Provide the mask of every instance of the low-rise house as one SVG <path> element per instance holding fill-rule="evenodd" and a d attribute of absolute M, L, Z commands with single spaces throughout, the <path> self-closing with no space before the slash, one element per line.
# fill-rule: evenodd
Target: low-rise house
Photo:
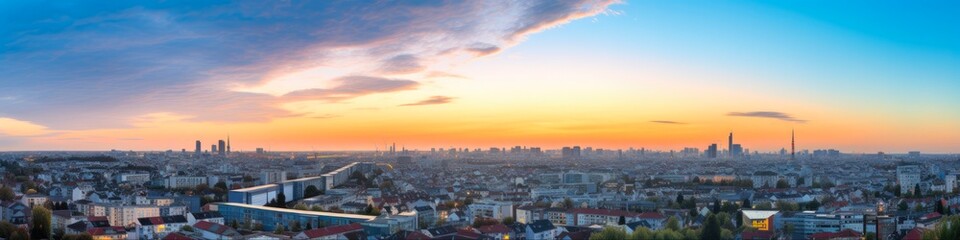
<path fill-rule="evenodd" d="M 10 201 L 2 203 L 2 220 L 18 226 L 26 226 L 27 222 L 27 215 L 29 210 L 26 205 L 19 201 Z"/>
<path fill-rule="evenodd" d="M 525 235 L 526 239 L 553 239 L 560 234 L 558 228 L 554 226 L 552 222 L 548 220 L 536 220 L 527 225 Z"/>
<path fill-rule="evenodd" d="M 136 236 L 142 239 L 154 239 L 161 238 L 172 232 L 178 231 L 183 227 L 188 225 L 188 221 L 185 217 L 178 215 L 173 216 L 153 217 L 139 218 L 136 227 Z"/>
<path fill-rule="evenodd" d="M 49 197 L 45 195 L 41 194 L 26 194 L 21 198 L 21 202 L 31 208 L 35 206 L 43 206 L 49 199 Z"/>
<path fill-rule="evenodd" d="M 89 229 L 85 232 L 91 235 L 94 239 L 103 240 L 122 240 L 129 239 L 126 231 L 123 227 L 115 226 L 110 227 L 98 227 Z"/>
<path fill-rule="evenodd" d="M 193 225 L 195 231 L 199 232 L 204 239 L 234 239 L 240 237 L 240 233 L 233 229 L 227 226 L 221 224 L 203 221 L 199 221 Z"/>
<path fill-rule="evenodd" d="M 510 239 L 511 234 L 513 229 L 503 224 L 495 224 L 493 225 L 489 225 L 478 228 L 479 232 L 483 234 L 494 238 L 495 239 L 499 239 L 501 240 L 506 239 Z"/>
<path fill-rule="evenodd" d="M 82 221 L 87 218 L 81 213 L 71 210 L 53 210 L 51 216 L 51 229 L 55 231 L 58 230 L 62 230 L 66 231 L 66 227 L 77 222 Z"/>
<path fill-rule="evenodd" d="M 65 231 L 66 234 L 81 234 L 86 232 L 90 229 L 97 228 L 110 227 L 109 222 L 106 217 L 86 217 L 86 219 L 67 225 Z"/>

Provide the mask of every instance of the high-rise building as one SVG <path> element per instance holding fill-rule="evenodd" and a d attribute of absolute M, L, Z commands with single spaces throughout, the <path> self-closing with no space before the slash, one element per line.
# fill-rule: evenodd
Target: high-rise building
<path fill-rule="evenodd" d="M 914 164 L 907 164 L 903 165 L 897 166 L 896 172 L 897 176 L 897 183 L 900 187 L 902 193 L 913 193 L 916 187 L 921 181 L 922 169 L 920 165 Z"/>
<path fill-rule="evenodd" d="M 256 153 L 258 154 L 262 154 L 264 153 L 264 149 L 262 148 L 256 148 Z"/>
<path fill-rule="evenodd" d="M 227 140 L 226 151 L 227 153 L 231 153 L 231 149 L 230 140 L 229 134 Z"/>
<path fill-rule="evenodd" d="M 199 140 L 198 139 L 195 143 L 195 152 L 196 154 L 200 154 L 202 152 L 201 145 L 201 141 Z"/>
<path fill-rule="evenodd" d="M 740 144 L 733 144 L 729 153 L 731 157 L 735 158 L 740 157 L 744 154 L 744 150 Z"/>
<path fill-rule="evenodd" d="M 226 151 L 226 144 L 224 140 L 220 140 L 219 139 L 218 144 L 219 155 L 225 155 Z"/>
<path fill-rule="evenodd" d="M 718 154 L 718 147 L 716 143 L 709 145 L 705 153 L 705 155 L 709 158 L 717 158 Z"/>
<path fill-rule="evenodd" d="M 733 134 L 731 131 L 728 138 L 728 149 L 727 149 L 730 156 L 731 157 L 735 156 L 733 153 Z"/>
<path fill-rule="evenodd" d="M 791 132 L 791 160 L 795 160 L 795 132 L 793 129 Z"/>
<path fill-rule="evenodd" d="M 212 154 L 216 154 L 218 152 L 217 149 L 217 145 L 213 144 L 212 146 L 211 144 L 211 149 L 210 153 Z"/>

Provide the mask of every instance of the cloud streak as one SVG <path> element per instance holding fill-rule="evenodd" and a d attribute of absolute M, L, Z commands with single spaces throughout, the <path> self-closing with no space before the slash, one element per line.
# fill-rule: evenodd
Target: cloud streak
<path fill-rule="evenodd" d="M 680 125 L 684 125 L 688 123 L 672 121 L 660 120 L 653 120 L 655 121 L 649 121 L 652 123 L 665 124 Z"/>
<path fill-rule="evenodd" d="M 433 96 L 429 98 L 418 102 L 399 105 L 400 106 L 416 106 L 429 105 L 444 104 L 452 102 L 454 98 L 446 96 Z"/>
<path fill-rule="evenodd" d="M 765 118 L 774 119 L 791 122 L 803 123 L 808 122 L 805 120 L 797 119 L 788 114 L 780 112 L 766 111 L 756 111 L 754 112 L 731 112 L 727 113 L 727 116 L 744 117 Z"/>

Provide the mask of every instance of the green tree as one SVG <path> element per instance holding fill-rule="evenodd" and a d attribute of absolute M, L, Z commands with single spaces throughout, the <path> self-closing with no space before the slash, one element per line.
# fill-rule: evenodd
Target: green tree
<path fill-rule="evenodd" d="M 915 185 L 914 191 L 913 193 L 915 198 L 922 198 L 922 191 L 920 187 L 919 183 Z"/>
<path fill-rule="evenodd" d="M 960 239 L 960 216 L 949 216 L 940 220 L 940 221 L 933 230 L 925 231 L 923 235 L 923 239 L 940 240 L 949 240 Z"/>
<path fill-rule="evenodd" d="M 0 221 L 0 238 L 10 238 L 11 234 L 12 234 L 16 231 L 17 227 L 14 225 L 6 221 Z"/>
<path fill-rule="evenodd" d="M 787 235 L 791 235 L 793 234 L 795 230 L 795 226 L 793 224 L 789 223 L 788 223 L 784 225 L 784 233 Z"/>
<path fill-rule="evenodd" d="M 664 230 L 659 230 L 654 232 L 654 237 L 651 239 L 664 240 L 681 240 L 685 239 L 685 236 L 681 233 L 677 231 L 670 229 L 662 229 Z"/>
<path fill-rule="evenodd" d="M 310 185 L 306 187 L 304 191 L 304 197 L 307 198 L 313 197 L 316 196 L 323 194 L 322 193 L 317 187 L 313 185 Z"/>
<path fill-rule="evenodd" d="M 617 227 L 605 227 L 602 231 L 592 234 L 589 239 L 592 240 L 599 240 L 620 239 L 626 239 L 626 233 L 621 228 Z"/>
<path fill-rule="evenodd" d="M 574 206 L 573 200 L 568 197 L 566 198 L 564 198 L 563 202 L 564 208 L 573 208 Z"/>
<path fill-rule="evenodd" d="M 290 222 L 291 230 L 291 231 L 296 232 L 300 232 L 302 231 L 302 227 L 300 222 L 296 220 Z"/>
<path fill-rule="evenodd" d="M 631 235 L 629 239 L 634 240 L 639 240 L 654 239 L 654 232 L 647 228 L 643 227 L 638 227 Z"/>
<path fill-rule="evenodd" d="M 713 205 L 711 211 L 714 213 L 719 213 L 721 210 L 722 205 L 719 199 L 715 199 L 713 203 Z"/>
<path fill-rule="evenodd" d="M 700 235 L 701 235 L 701 231 L 696 230 L 691 228 L 686 228 L 678 232 L 683 235 L 683 239 L 699 239 Z"/>
<path fill-rule="evenodd" d="M 790 187 L 789 183 L 785 180 L 783 179 L 781 179 L 776 182 L 776 188 L 781 189 L 785 189 Z"/>
<path fill-rule="evenodd" d="M 186 225 L 182 226 L 180 230 L 182 231 L 189 232 L 193 232 L 194 230 L 195 229 L 191 226 L 189 225 Z"/>
<path fill-rule="evenodd" d="M 621 215 L 618 220 L 618 225 L 622 225 L 621 226 L 626 224 L 626 221 L 625 216 Z"/>
<path fill-rule="evenodd" d="M 32 210 L 30 229 L 30 235 L 35 239 L 49 239 L 52 232 L 51 219 L 51 211 L 41 206 L 35 206 Z"/>
<path fill-rule="evenodd" d="M 814 211 L 818 210 L 821 205 L 820 202 L 815 199 L 805 204 L 805 208 L 808 210 Z"/>
<path fill-rule="evenodd" d="M 701 232 L 701 239 L 721 239 L 721 227 L 719 222 L 714 214 L 709 214 Z"/>
<path fill-rule="evenodd" d="M 750 199 L 744 199 L 742 202 L 742 208 L 744 208 L 748 209 L 752 208 L 752 205 Z"/>
<path fill-rule="evenodd" d="M 502 224 L 507 225 L 511 225 L 515 223 L 515 219 L 512 217 L 506 217 L 502 220 Z"/>
<path fill-rule="evenodd" d="M 681 228 L 679 221 L 675 216 L 671 216 L 667 221 L 667 223 L 666 228 L 675 231 L 679 231 Z"/>
<path fill-rule="evenodd" d="M 944 206 L 943 207 L 942 199 L 938 199 L 935 203 L 935 211 L 940 214 L 943 215 L 945 215 Z"/>
<path fill-rule="evenodd" d="M 905 211 L 909 209 L 909 207 L 906 201 L 901 200 L 899 204 L 898 205 L 898 210 L 903 211 Z"/>
<path fill-rule="evenodd" d="M 310 210 L 313 211 L 324 211 L 324 209 L 319 205 L 313 205 Z"/>
<path fill-rule="evenodd" d="M 293 206 L 293 209 L 302 210 L 307 210 L 310 208 L 307 205 L 301 202 Z"/>
<path fill-rule="evenodd" d="M 286 198 L 284 193 L 282 192 L 284 191 L 280 191 L 276 196 L 276 206 L 273 207 L 283 208 L 286 208 Z"/>
<path fill-rule="evenodd" d="M 676 202 L 677 204 L 681 204 L 681 206 L 684 202 L 684 196 L 682 194 L 678 194 L 676 198 Z"/>
<path fill-rule="evenodd" d="M 17 228 L 10 236 L 9 240 L 27 240 L 31 239 L 30 235 L 28 231 L 22 228 Z"/>
<path fill-rule="evenodd" d="M 219 181 L 213 186 L 216 188 L 222 189 L 225 190 L 230 190 L 224 181 Z"/>
<path fill-rule="evenodd" d="M 285 232 L 286 232 L 286 227 L 282 224 L 278 223 L 275 229 L 274 233 L 277 234 L 281 234 Z"/>
<path fill-rule="evenodd" d="M 0 187 L 0 200 L 5 201 L 12 201 L 16 197 L 14 191 L 13 193 L 13 189 L 7 186 L 2 186 L 4 187 Z"/>

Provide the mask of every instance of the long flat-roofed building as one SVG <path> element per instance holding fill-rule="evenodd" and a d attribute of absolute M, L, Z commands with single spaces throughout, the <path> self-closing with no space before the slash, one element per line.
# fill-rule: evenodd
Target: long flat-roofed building
<path fill-rule="evenodd" d="M 374 220 L 376 216 L 363 215 L 299 210 L 294 209 L 278 208 L 238 203 L 211 203 L 211 210 L 219 211 L 224 218 L 225 222 L 229 224 L 235 221 L 242 224 L 249 221 L 252 224 L 262 224 L 264 231 L 274 231 L 278 223 L 290 228 L 287 226 L 290 222 L 297 221 L 305 226 L 308 222 L 312 226 L 327 226 L 344 225 L 354 223 L 362 223 Z"/>

